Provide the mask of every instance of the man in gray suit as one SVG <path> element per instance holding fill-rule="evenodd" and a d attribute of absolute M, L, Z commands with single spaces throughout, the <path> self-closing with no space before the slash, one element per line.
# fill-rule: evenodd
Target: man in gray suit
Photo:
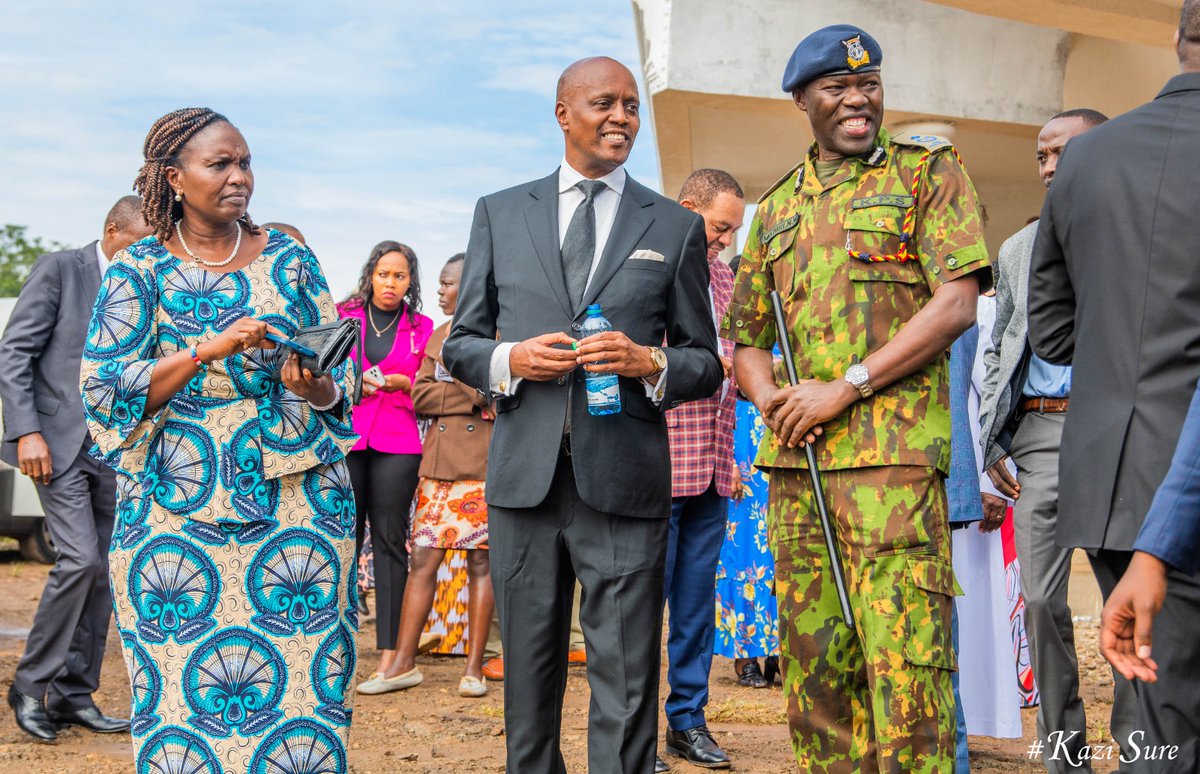
<path fill-rule="evenodd" d="M 1087 764 L 1074 765 L 1087 742 L 1085 711 L 1080 693 L 1072 614 L 1067 601 L 1072 549 L 1056 544 L 1059 454 L 1063 424 L 1070 401 L 1072 374 L 1070 366 L 1053 365 L 1032 354 L 1028 341 L 1027 289 L 1031 256 L 1038 226 L 1035 221 L 1008 239 L 1000 249 L 997 268 L 996 319 L 991 346 L 985 355 L 986 372 L 980 414 L 985 469 L 1000 493 L 1014 500 L 1014 527 L 1033 668 L 1041 696 L 1037 722 L 1039 738 L 1046 742 L 1042 757 L 1048 772 L 1089 771 Z M 1037 155 L 1040 177 L 1048 189 L 1054 177 L 1059 157 L 1071 139 L 1107 121 L 1103 114 L 1086 108 L 1066 111 L 1052 118 L 1038 134 Z M 1136 701 L 1130 682 L 1115 674 L 1111 727 L 1116 738 L 1125 742 L 1133 724 Z M 984 502 L 997 501 L 999 512 L 1004 513 L 1003 499 L 984 492 Z M 1007 467 L 1010 456 L 1018 471 L 1015 480 Z"/>
<path fill-rule="evenodd" d="M 1136 539 L 1154 495 L 1169 468 L 1200 373 L 1200 230 L 1197 226 L 1200 197 L 1200 0 L 1185 0 L 1176 44 L 1181 70 L 1153 100 L 1073 140 L 1060 163 L 1043 210 L 1032 259 L 1029 286 L 1029 338 L 1034 351 L 1049 362 L 1073 365 L 1073 391 L 1061 443 L 1058 543 L 1085 548 L 1106 599 L 1128 565 Z M 1187 680 L 1138 683 L 1137 730 L 1162 744 L 1182 745 L 1194 731 L 1195 694 Z M 1155 630 L 1155 656 L 1162 674 L 1193 674 L 1200 659 L 1200 642 L 1186 626 Z M 1171 619 L 1180 622 L 1200 619 L 1200 578 L 1173 572 L 1171 593 L 1186 612 Z M 1196 771 L 1200 760 L 1149 763 L 1155 772 Z"/>
<path fill-rule="evenodd" d="M 496 397 L 497 413 L 486 484 L 493 577 L 505 656 L 505 718 L 508 774 L 561 774 L 565 769 L 559 743 L 572 593 L 576 577 L 582 586 L 580 617 L 586 641 L 591 702 L 589 722 L 589 772 L 647 774 L 654 770 L 665 550 L 671 499 L 671 471 L 664 409 L 714 393 L 723 375 L 710 309 L 704 219 L 635 182 L 623 169 L 639 128 L 640 99 L 632 73 L 616 61 L 600 57 L 574 63 L 560 76 L 555 113 L 565 140 L 565 160 L 550 176 L 481 198 L 477 206 L 460 287 L 458 310 L 442 354 L 452 376 Z M 620 413 L 602 416 L 588 414 L 584 370 L 619 374 Z M 587 305 L 599 304 L 615 330 L 578 340 Z"/>
<path fill-rule="evenodd" d="M 103 238 L 82 248 L 43 255 L 37 261 L 20 294 L 0 343 L 0 390 L 4 429 L 0 457 L 34 480 L 58 558 L 49 575 L 8 697 L 20 727 L 42 742 L 56 740 L 56 725 L 75 724 L 102 734 L 128 730 L 129 721 L 103 716 L 90 695 L 97 689 L 112 606 L 108 575 L 107 552 L 114 524 L 115 480 L 111 470 L 87 454 L 93 443 L 86 429 L 79 385 L 81 355 L 103 271 L 114 254 L 151 233 L 140 212 L 141 198 L 131 195 L 118 200 L 106 218 Z"/>

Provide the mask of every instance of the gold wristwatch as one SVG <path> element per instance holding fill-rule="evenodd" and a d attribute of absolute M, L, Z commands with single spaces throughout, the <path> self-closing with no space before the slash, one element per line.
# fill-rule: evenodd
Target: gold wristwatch
<path fill-rule="evenodd" d="M 649 348 L 651 359 L 656 370 L 648 376 L 652 377 L 657 376 L 667 369 L 667 358 L 664 351 L 660 347 L 651 346 Z"/>

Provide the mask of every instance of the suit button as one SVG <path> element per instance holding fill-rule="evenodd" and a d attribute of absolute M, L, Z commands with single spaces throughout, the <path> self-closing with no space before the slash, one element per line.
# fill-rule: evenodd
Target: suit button
<path fill-rule="evenodd" d="M 582 324 L 578 322 L 571 323 L 571 329 L 579 333 L 582 329 Z"/>
<path fill-rule="evenodd" d="M 473 424 L 469 424 L 467 425 L 466 426 L 466 430 L 469 432 L 473 432 L 475 428 Z"/>
<path fill-rule="evenodd" d="M 566 382 L 566 378 L 565 376 L 561 376 L 556 379 L 557 384 L 561 386 L 565 384 Z"/>
<path fill-rule="evenodd" d="M 439 424 L 438 427 L 439 432 L 444 432 L 446 429 L 446 425 L 444 424 Z"/>

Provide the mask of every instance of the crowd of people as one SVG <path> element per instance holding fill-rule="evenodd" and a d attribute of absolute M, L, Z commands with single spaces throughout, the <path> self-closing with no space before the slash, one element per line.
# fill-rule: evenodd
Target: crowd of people
<path fill-rule="evenodd" d="M 735 764 L 706 724 L 714 652 L 734 660 L 734 680 L 753 689 L 782 683 L 793 755 L 801 772 L 968 772 L 963 696 L 987 667 L 956 673 L 983 632 L 1007 634 L 1007 614 L 991 602 L 1001 527 L 1012 512 L 1047 771 L 1088 771 L 1092 760 L 1066 592 L 1072 549 L 1085 549 L 1106 600 L 1100 646 L 1115 668 L 1111 736 L 1131 771 L 1199 772 L 1200 520 L 1200 275 L 1194 270 L 1200 141 L 1200 0 L 1185 0 L 1176 45 L 1182 70 L 1153 102 L 1113 120 L 1084 107 L 1051 116 L 1037 138 L 1038 171 L 1048 191 L 1042 214 L 990 256 L 983 239 L 984 213 L 960 155 L 947 139 L 885 130 L 881 44 L 857 26 L 817 29 L 795 47 L 781 81 L 816 138 L 805 157 L 761 196 L 741 255 L 726 263 L 746 208 L 744 189 L 727 171 L 696 169 L 673 202 L 638 183 L 623 168 L 640 128 L 638 85 L 626 66 L 603 56 L 572 63 L 557 81 L 555 116 L 565 141 L 561 165 L 547 176 L 479 199 L 466 252 L 449 258 L 437 279 L 443 326 L 421 313 L 420 263 L 412 247 L 390 239 L 374 246 L 349 297 L 335 304 L 319 262 L 296 228 L 250 219 L 254 179 L 247 140 L 228 118 L 204 107 L 172 111 L 151 125 L 132 195 L 114 204 L 97 243 L 38 259 L 0 342 L 5 459 L 35 481 L 58 552 L 8 695 L 18 726 L 38 741 L 54 742 L 62 725 L 132 735 L 137 771 L 346 771 L 352 699 L 414 689 L 424 681 L 417 659 L 440 639 L 425 633 L 446 553 L 465 551 L 467 639 L 458 695 L 477 699 L 503 678 L 507 772 L 565 772 L 559 737 L 568 664 L 587 662 L 589 772 L 669 771 L 657 751 L 659 711 L 666 715 L 665 753 L 706 769 Z M 106 716 L 93 701 L 113 610 L 133 693 L 129 718 Z M 355 673 L 360 616 L 370 613 L 357 570 L 370 533 L 378 662 L 367 680 Z M 584 317 L 601 309 L 612 330 L 584 336 Z M 659 702 L 665 607 L 668 696 Z M 973 592 L 956 607 L 956 571 Z"/>

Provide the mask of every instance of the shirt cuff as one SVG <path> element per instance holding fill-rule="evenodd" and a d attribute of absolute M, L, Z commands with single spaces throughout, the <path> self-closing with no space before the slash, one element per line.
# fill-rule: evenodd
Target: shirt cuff
<path fill-rule="evenodd" d="M 511 351 L 516 344 L 515 342 L 499 343 L 493 351 L 490 361 L 489 374 L 489 384 L 490 390 L 493 395 L 509 396 L 514 395 L 517 387 L 522 381 L 522 377 L 512 378 L 509 361 Z"/>
<path fill-rule="evenodd" d="M 646 396 L 656 405 L 660 405 L 665 395 L 665 390 L 667 383 L 667 373 L 669 369 L 669 363 L 657 377 L 643 377 L 641 380 L 646 388 Z"/>

